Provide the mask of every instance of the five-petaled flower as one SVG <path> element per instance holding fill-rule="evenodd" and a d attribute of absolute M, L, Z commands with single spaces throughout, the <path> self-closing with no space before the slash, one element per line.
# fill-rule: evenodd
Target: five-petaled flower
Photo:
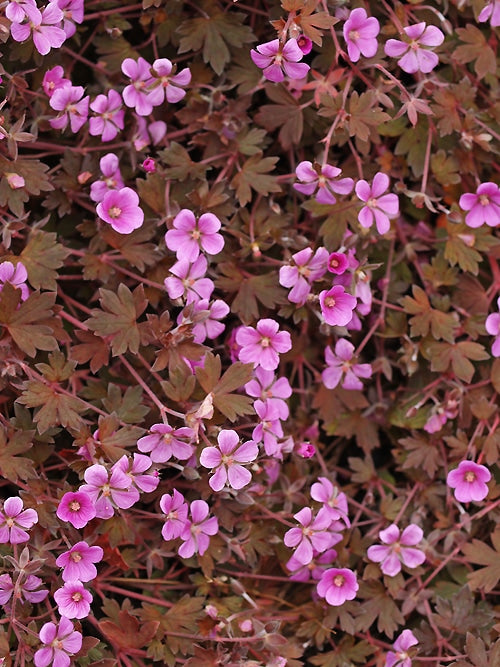
<path fill-rule="evenodd" d="M 468 460 L 460 462 L 458 468 L 449 472 L 447 476 L 447 485 L 454 490 L 454 494 L 456 499 L 461 502 L 482 501 L 488 494 L 489 490 L 487 484 L 491 478 L 491 472 L 484 466 Z"/>
<path fill-rule="evenodd" d="M 110 474 L 106 468 L 100 464 L 94 464 L 85 470 L 84 477 L 86 483 L 80 487 L 80 490 L 87 494 L 95 506 L 97 518 L 110 519 L 114 514 L 115 508 L 128 509 L 139 500 L 139 493 L 137 489 L 133 487 L 129 476 L 118 467 L 113 466 Z"/>
<path fill-rule="evenodd" d="M 218 447 L 206 447 L 201 451 L 200 462 L 204 467 L 212 469 L 214 473 L 208 483 L 214 491 L 221 491 L 226 484 L 235 489 L 241 489 L 251 481 L 252 476 L 249 470 L 242 465 L 254 461 L 258 454 L 258 446 L 251 440 L 241 444 L 238 434 L 233 429 L 222 429 L 217 436 Z"/>
<path fill-rule="evenodd" d="M 194 262 L 199 255 L 200 249 L 209 254 L 214 255 L 218 254 L 224 246 L 224 238 L 218 232 L 221 226 L 220 220 L 213 213 L 203 213 L 197 221 L 193 212 L 188 209 L 182 209 L 173 220 L 173 229 L 168 230 L 165 235 L 165 242 L 168 248 L 176 253 L 178 259 Z"/>
<path fill-rule="evenodd" d="M 187 460 L 193 455 L 194 448 L 190 443 L 194 438 L 194 433 L 192 429 L 188 427 L 180 427 L 176 429 L 165 423 L 159 423 L 151 426 L 149 430 L 149 434 L 139 439 L 137 443 L 138 449 L 142 452 L 150 454 L 150 457 L 153 462 L 164 463 L 168 461 L 173 457 L 179 460 Z"/>
<path fill-rule="evenodd" d="M 362 54 L 365 57 L 370 58 L 374 56 L 377 50 L 378 43 L 376 38 L 380 31 L 380 26 L 378 20 L 373 17 L 368 17 L 365 9 L 359 7 L 352 10 L 347 20 L 345 21 L 343 29 L 344 38 L 346 42 L 349 56 L 352 62 L 357 62 Z"/>
<path fill-rule="evenodd" d="M 142 226 L 144 219 L 144 213 L 139 205 L 139 198 L 136 192 L 127 186 L 118 190 L 113 190 L 106 193 L 103 199 L 96 207 L 96 212 L 101 219 L 110 224 L 113 229 L 121 234 L 128 234 Z"/>
<path fill-rule="evenodd" d="M 63 586 L 55 591 L 53 596 L 58 606 L 58 609 L 61 616 L 71 619 L 75 618 L 79 619 L 87 617 L 90 611 L 90 605 L 93 599 L 92 594 L 84 588 L 83 584 L 79 581 L 67 581 Z"/>
<path fill-rule="evenodd" d="M 386 657 L 385 667 L 411 667 L 411 658 L 408 652 L 410 648 L 419 642 L 411 630 L 406 629 L 398 636 L 393 645 L 394 651 L 389 651 Z"/>
<path fill-rule="evenodd" d="M 248 326 L 242 327 L 237 331 L 236 338 L 236 343 L 242 347 L 239 353 L 239 360 L 245 363 L 252 363 L 256 366 L 260 366 L 266 370 L 275 370 L 279 364 L 279 354 L 288 352 L 292 346 L 290 333 L 283 331 L 279 331 L 279 325 L 275 320 L 268 318 L 263 318 L 257 323 L 256 328 Z"/>
<path fill-rule="evenodd" d="M 29 540 L 29 535 L 26 531 L 30 529 L 34 524 L 38 522 L 38 514 L 33 508 L 23 509 L 23 502 L 20 497 L 14 496 L 6 499 L 3 506 L 3 510 L 0 511 L 0 543 L 5 543 L 18 544 Z"/>
<path fill-rule="evenodd" d="M 337 342 L 335 346 L 335 354 L 329 346 L 325 348 L 325 359 L 327 367 L 322 373 L 322 379 L 325 386 L 329 389 L 334 389 L 343 378 L 341 387 L 348 390 L 361 390 L 364 386 L 359 378 L 370 378 L 372 374 L 372 369 L 370 364 L 358 364 L 353 360 L 354 350 L 354 345 L 342 337 Z"/>
<path fill-rule="evenodd" d="M 45 646 L 37 650 L 34 656 L 34 661 L 35 667 L 46 667 L 49 665 L 56 667 L 69 667 L 71 662 L 70 657 L 79 652 L 82 646 L 82 634 L 78 631 L 74 630 L 74 625 L 69 619 L 63 616 L 57 625 L 52 622 L 45 623 L 42 627 L 39 633 L 40 640 Z"/>
<path fill-rule="evenodd" d="M 359 586 L 357 582 L 356 573 L 346 568 L 331 568 L 324 571 L 318 584 L 316 589 L 319 596 L 326 599 L 326 602 L 332 606 L 341 606 L 345 601 L 354 599 Z"/>
<path fill-rule="evenodd" d="M 398 196 L 392 193 L 384 194 L 389 186 L 389 176 L 379 171 L 374 177 L 371 187 L 366 180 L 360 180 L 356 183 L 355 190 L 356 194 L 361 201 L 365 202 L 365 206 L 359 211 L 358 220 L 361 226 L 365 228 L 370 228 L 375 220 L 377 230 L 380 234 L 384 234 L 390 230 L 390 219 L 395 217 L 399 211 L 399 203 Z"/>
<path fill-rule="evenodd" d="M 416 568 L 424 562 L 426 557 L 424 552 L 418 549 L 414 548 L 423 538 L 423 532 L 421 528 L 415 524 L 411 524 L 407 527 L 401 533 L 396 524 L 391 524 L 388 528 L 379 532 L 379 537 L 383 544 L 381 545 L 373 545 L 367 549 L 367 554 L 368 558 L 373 561 L 381 564 L 381 569 L 383 573 L 389 576 L 396 576 L 401 570 L 401 563 L 410 568 Z"/>
<path fill-rule="evenodd" d="M 350 323 L 353 316 L 353 311 L 357 304 L 357 298 L 346 292 L 342 285 L 335 285 L 329 290 L 323 290 L 319 295 L 321 310 L 323 317 L 327 324 L 334 326 L 344 326 Z"/>
<path fill-rule="evenodd" d="M 286 76 L 292 79 L 303 79 L 307 74 L 310 68 L 307 64 L 298 62 L 302 59 L 304 54 L 295 39 L 289 39 L 284 45 L 277 38 L 268 42 L 258 45 L 256 48 L 251 50 L 250 54 L 253 61 L 259 68 L 263 69 L 263 74 L 265 78 L 273 82 L 282 82 Z"/>
<path fill-rule="evenodd" d="M 401 68 L 408 73 L 415 73 L 419 71 L 426 74 L 430 72 L 435 68 L 439 61 L 438 57 L 431 49 L 440 45 L 444 40 L 444 34 L 436 26 L 432 25 L 427 26 L 425 22 L 421 22 L 404 28 L 404 32 L 408 41 L 402 41 L 394 39 L 389 39 L 385 45 L 385 53 L 387 56 L 399 58 L 398 63 Z"/>
<path fill-rule="evenodd" d="M 89 546 L 87 542 L 83 541 L 79 541 L 67 551 L 61 554 L 56 560 L 56 565 L 63 568 L 62 577 L 64 581 L 76 581 L 87 582 L 93 580 L 97 575 L 97 570 L 94 564 L 101 561 L 103 557 L 103 549 L 99 546 Z"/>
<path fill-rule="evenodd" d="M 90 521 L 96 517 L 96 511 L 95 504 L 85 492 L 81 491 L 65 493 L 59 503 L 56 513 L 59 519 L 70 522 L 76 528 L 83 528 Z"/>
<path fill-rule="evenodd" d="M 496 227 L 500 225 L 500 187 L 492 182 L 480 183 L 475 193 L 466 193 L 460 196 L 459 204 L 462 209 L 468 212 L 465 218 L 465 223 L 472 228 L 476 228 L 485 224 L 492 227 Z"/>
<path fill-rule="evenodd" d="M 296 547 L 294 554 L 295 559 L 304 565 L 310 563 L 313 557 L 314 550 L 320 553 L 332 547 L 336 540 L 334 533 L 328 530 L 332 522 L 331 515 L 327 508 L 321 508 L 315 516 L 309 507 L 305 507 L 293 516 L 301 526 L 292 528 L 287 531 L 284 536 L 284 544 L 289 547 Z"/>
<path fill-rule="evenodd" d="M 322 166 L 317 163 L 312 163 L 309 161 L 301 161 L 296 168 L 296 175 L 300 182 L 293 185 L 294 189 L 303 194 L 310 195 L 316 193 L 315 198 L 318 203 L 325 204 L 335 204 L 337 200 L 334 194 L 340 194 L 344 195 L 348 194 L 352 191 L 354 183 L 353 178 L 336 178 L 343 172 L 340 168 L 327 164 Z"/>
<path fill-rule="evenodd" d="M 323 277 L 326 269 L 326 264 L 328 257 L 328 251 L 323 247 L 318 248 L 315 253 L 311 248 L 308 247 L 292 255 L 289 265 L 281 266 L 279 273 L 279 283 L 283 286 L 291 289 L 288 295 L 288 300 L 299 305 L 303 305 L 306 301 L 311 289 L 312 282 Z"/>
<path fill-rule="evenodd" d="M 160 507 L 162 511 L 167 517 L 161 531 L 163 538 L 167 541 L 178 538 L 186 528 L 189 528 L 190 524 L 188 517 L 188 506 L 183 495 L 174 488 L 172 496 L 165 494 L 160 498 Z"/>
<path fill-rule="evenodd" d="M 209 506 L 204 500 L 196 500 L 190 503 L 190 510 L 191 520 L 185 526 L 180 536 L 184 543 L 179 547 L 178 554 L 183 558 L 190 558 L 195 552 L 203 555 L 209 546 L 211 536 L 215 535 L 218 531 L 218 522 L 217 517 L 209 517 Z"/>

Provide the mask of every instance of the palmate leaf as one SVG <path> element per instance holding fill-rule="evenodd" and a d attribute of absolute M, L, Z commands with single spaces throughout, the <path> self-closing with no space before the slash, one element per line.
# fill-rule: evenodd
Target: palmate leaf
<path fill-rule="evenodd" d="M 117 623 L 109 619 L 102 620 L 98 623 L 99 627 L 103 634 L 109 638 L 113 644 L 119 646 L 126 655 L 128 649 L 141 649 L 147 646 L 157 632 L 160 622 L 154 621 L 141 622 L 127 611 L 122 609 L 119 613 L 119 618 Z"/>
<path fill-rule="evenodd" d="M 221 364 L 220 357 L 207 353 L 205 357 L 204 366 L 196 368 L 195 374 L 200 385 L 207 394 L 213 393 L 213 405 L 231 421 L 235 421 L 238 416 L 253 413 L 252 405 L 253 401 L 250 397 L 233 393 L 252 378 L 253 365 L 236 362 L 229 367 L 221 377 Z"/>
<path fill-rule="evenodd" d="M 32 438 L 35 431 L 18 431 L 10 432 L 0 425 L 0 476 L 16 484 L 19 478 L 25 481 L 36 478 L 37 476 L 32 460 L 26 457 L 19 455 L 28 451 L 33 445 Z"/>
<path fill-rule="evenodd" d="M 475 369 L 470 360 L 478 361 L 488 359 L 490 355 L 488 354 L 483 346 L 477 343 L 469 341 L 462 341 L 454 343 L 430 341 L 423 344 L 421 349 L 423 356 L 431 361 L 431 370 L 435 372 L 442 373 L 447 371 L 451 368 L 456 377 L 468 383 L 472 380 Z"/>
<path fill-rule="evenodd" d="M 385 586 L 380 582 L 361 582 L 360 587 L 359 596 L 365 599 L 361 606 L 362 612 L 357 621 L 357 630 L 367 631 L 373 623 L 377 620 L 377 628 L 379 632 L 384 632 L 389 638 L 393 637 L 394 633 L 400 625 L 404 624 L 405 620 L 396 603 L 388 595 Z"/>
<path fill-rule="evenodd" d="M 468 575 L 469 586 L 473 589 L 482 589 L 486 594 L 494 589 L 500 579 L 500 527 L 497 526 L 496 530 L 491 534 L 491 540 L 493 548 L 478 539 L 473 539 L 471 543 L 465 544 L 462 548 L 464 555 L 470 562 L 485 566 Z"/>
<path fill-rule="evenodd" d="M 406 312 L 413 315 L 409 320 L 411 327 L 410 336 L 425 336 L 431 331 L 433 337 L 437 340 L 443 339 L 451 343 L 455 341 L 455 333 L 459 325 L 458 318 L 455 313 L 445 313 L 432 307 L 424 290 L 415 284 L 412 289 L 413 293 L 413 297 L 406 296 L 399 301 Z"/>
<path fill-rule="evenodd" d="M 46 232 L 39 230 L 32 230 L 29 236 L 28 241 L 20 256 L 23 263 L 27 270 L 30 284 L 36 289 L 42 288 L 55 291 L 57 288 L 57 269 L 63 266 L 64 260 L 71 253 L 59 243 L 55 242 L 57 237 L 56 233 Z"/>
<path fill-rule="evenodd" d="M 279 127 L 280 129 L 278 137 L 282 147 L 286 150 L 299 143 L 302 136 L 303 128 L 303 112 L 300 105 L 295 97 L 288 92 L 284 86 L 274 84 L 273 86 L 266 86 L 266 95 L 276 104 L 262 105 L 254 119 L 268 131 L 274 130 Z"/>
<path fill-rule="evenodd" d="M 39 380 L 31 380 L 26 383 L 24 390 L 17 401 L 27 407 L 39 408 L 33 418 L 41 435 L 51 428 L 60 425 L 76 430 L 81 427 L 83 421 L 80 415 L 87 409 L 86 405 L 77 397 L 63 393 L 56 388 L 53 383 L 47 384 Z"/>
<path fill-rule="evenodd" d="M 495 74 L 496 70 L 496 58 L 495 53 L 488 43 L 484 34 L 475 25 L 469 24 L 464 28 L 457 28 L 456 32 L 459 37 L 465 44 L 457 47 L 454 52 L 452 58 L 462 65 L 470 62 L 474 62 L 474 69 L 480 80 L 488 73 Z"/>
<path fill-rule="evenodd" d="M 260 153 L 252 156 L 244 162 L 240 169 L 230 182 L 230 187 L 236 189 L 236 193 L 240 206 L 245 206 L 251 199 L 251 191 L 253 190 L 263 195 L 267 195 L 273 192 L 280 192 L 281 190 L 276 176 L 271 175 L 279 158 L 277 157 L 263 157 Z"/>

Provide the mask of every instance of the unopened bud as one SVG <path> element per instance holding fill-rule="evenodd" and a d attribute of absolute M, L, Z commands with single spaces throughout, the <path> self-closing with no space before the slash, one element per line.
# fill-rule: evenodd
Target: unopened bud
<path fill-rule="evenodd" d="M 79 173 L 77 177 L 77 182 L 81 185 L 85 184 L 93 175 L 90 171 L 84 171 L 80 173 Z"/>
<path fill-rule="evenodd" d="M 156 164 L 154 159 L 149 157 L 143 161 L 142 166 L 144 170 L 148 173 L 155 173 L 156 171 Z"/>

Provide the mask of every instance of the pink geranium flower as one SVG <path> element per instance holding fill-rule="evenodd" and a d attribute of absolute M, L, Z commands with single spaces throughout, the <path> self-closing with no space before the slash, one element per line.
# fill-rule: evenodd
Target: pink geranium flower
<path fill-rule="evenodd" d="M 296 176 L 302 182 L 293 184 L 294 189 L 303 194 L 310 195 L 316 192 L 315 198 L 318 203 L 325 204 L 335 204 L 337 200 L 333 193 L 345 195 L 349 194 L 352 190 L 354 183 L 353 178 L 346 178 L 338 179 L 337 177 L 342 173 L 341 169 L 327 164 L 322 166 L 317 163 L 312 163 L 309 161 L 301 161 L 296 168 Z"/>
<path fill-rule="evenodd" d="M 41 12 L 30 4 L 24 4 L 23 8 L 29 20 L 24 23 L 12 23 L 11 28 L 11 35 L 14 40 L 18 42 L 24 42 L 32 35 L 34 46 L 41 55 L 47 55 L 52 48 L 60 48 L 66 39 L 66 32 L 59 25 L 63 18 L 63 13 L 55 2 L 49 2 L 45 8 Z"/>
<path fill-rule="evenodd" d="M 375 220 L 377 231 L 381 234 L 385 234 L 390 228 L 390 219 L 395 217 L 399 211 L 399 201 L 397 195 L 392 193 L 387 194 L 383 194 L 389 188 L 389 176 L 379 171 L 374 177 L 371 187 L 366 180 L 360 180 L 356 183 L 355 190 L 357 197 L 366 204 L 360 211 L 358 215 L 358 220 L 361 226 L 365 228 L 370 228 Z"/>
<path fill-rule="evenodd" d="M 49 102 L 51 108 L 60 112 L 57 117 L 49 120 L 50 125 L 55 129 L 65 129 L 69 121 L 71 132 L 77 133 L 86 122 L 88 117 L 89 100 L 89 96 L 82 98 L 84 91 L 83 86 L 73 86 L 69 84 L 57 88 L 53 93 Z"/>
<path fill-rule="evenodd" d="M 427 26 L 425 22 L 421 22 L 412 26 L 404 27 L 404 31 L 408 40 L 404 41 L 389 39 L 385 45 L 385 55 L 399 58 L 398 63 L 402 70 L 408 73 L 415 73 L 419 71 L 423 73 L 429 73 L 435 68 L 439 61 L 438 57 L 433 51 L 429 50 L 438 46 L 444 41 L 444 34 L 435 26 L 431 25 Z"/>
<path fill-rule="evenodd" d="M 321 310 L 324 319 L 330 326 L 346 326 L 351 320 L 353 315 L 353 311 L 357 304 L 357 298 L 347 293 L 342 285 L 335 285 L 329 290 L 323 290 L 319 295 Z"/>
<path fill-rule="evenodd" d="M 157 489 L 159 482 L 159 478 L 156 470 L 151 470 L 152 466 L 152 459 L 148 456 L 134 452 L 133 459 L 124 454 L 112 467 L 111 472 L 116 468 L 129 477 L 130 481 L 130 488 L 134 488 L 140 492 L 150 493 Z"/>
<path fill-rule="evenodd" d="M 135 114 L 137 126 L 132 139 L 134 146 L 137 151 L 141 151 L 152 143 L 155 145 L 159 144 L 167 132 L 167 126 L 165 122 L 160 120 L 159 121 L 149 122 L 144 118 Z"/>
<path fill-rule="evenodd" d="M 97 115 L 89 119 L 89 133 L 93 136 L 101 136 L 102 142 L 107 142 L 113 140 L 117 135 L 119 130 L 124 130 L 124 118 L 125 112 L 122 108 L 122 99 L 118 92 L 111 88 L 106 95 L 100 93 L 90 104 L 90 109 Z"/>
<path fill-rule="evenodd" d="M 41 13 L 38 9 L 35 0 L 11 0 L 7 5 L 5 9 L 5 15 L 12 23 L 22 23 L 25 18 L 33 17 L 30 20 L 41 20 Z"/>
<path fill-rule="evenodd" d="M 65 78 L 62 66 L 56 64 L 56 66 L 46 71 L 42 83 L 43 88 L 48 97 L 51 97 L 56 90 L 67 85 L 71 85 L 71 81 Z"/>
<path fill-rule="evenodd" d="M 218 320 L 225 318 L 229 314 L 230 310 L 229 306 L 222 300 L 216 300 L 211 302 L 207 299 L 203 299 L 188 305 L 184 309 L 178 316 L 177 321 L 179 325 L 186 321 L 193 322 L 192 331 L 194 342 L 201 344 L 208 338 L 213 339 L 219 336 L 225 330 L 225 325 Z"/>
<path fill-rule="evenodd" d="M 372 374 L 371 364 L 358 364 L 353 362 L 354 345 L 342 337 L 337 342 L 335 346 L 335 354 L 329 346 L 325 348 L 325 360 L 327 364 L 327 368 L 322 372 L 322 379 L 325 386 L 329 389 L 334 389 L 343 378 L 341 387 L 348 390 L 363 390 L 363 385 L 360 378 L 369 378 Z"/>
<path fill-rule="evenodd" d="M 500 0 L 490 0 L 486 6 L 482 9 L 478 17 L 478 22 L 485 22 L 489 19 L 492 27 L 496 27 L 500 26 Z"/>
<path fill-rule="evenodd" d="M 380 31 L 380 26 L 378 20 L 373 17 L 368 17 L 365 8 L 355 8 L 350 13 L 348 18 L 344 24 L 343 30 L 344 38 L 346 42 L 349 56 L 352 62 L 357 62 L 362 54 L 365 57 L 370 58 L 374 56 L 377 50 L 378 44 L 376 38 Z"/>
<path fill-rule="evenodd" d="M 344 568 L 331 568 L 324 571 L 316 589 L 319 596 L 326 599 L 327 603 L 333 606 L 340 606 L 347 600 L 353 600 L 359 587 L 356 575 L 352 570 Z"/>
<path fill-rule="evenodd" d="M 53 665 L 53 667 L 69 667 L 71 660 L 69 658 L 79 652 L 82 646 L 82 635 L 79 631 L 75 631 L 73 623 L 67 618 L 63 616 L 57 625 L 52 622 L 45 623 L 42 627 L 39 633 L 40 640 L 45 646 L 37 650 L 34 656 L 34 661 L 35 667 L 48 667 L 48 665 Z"/>
<path fill-rule="evenodd" d="M 299 305 L 303 305 L 306 301 L 311 289 L 312 282 L 323 277 L 326 269 L 326 264 L 328 257 L 328 251 L 323 247 L 318 248 L 315 252 L 308 247 L 292 255 L 289 265 L 281 266 L 279 273 L 279 283 L 283 286 L 291 289 L 288 295 L 288 300 Z"/>
<path fill-rule="evenodd" d="M 97 575 L 97 570 L 94 564 L 101 561 L 103 557 L 103 549 L 99 546 L 90 546 L 84 541 L 80 541 L 56 559 L 56 565 L 63 568 L 62 577 L 65 582 L 70 581 L 76 581 L 87 582 L 93 580 Z"/>
<path fill-rule="evenodd" d="M 5 284 L 8 283 L 16 288 L 21 290 L 21 298 L 24 302 L 29 296 L 29 289 L 26 283 L 27 277 L 28 277 L 26 269 L 22 262 L 17 262 L 15 266 L 11 261 L 5 261 L 0 264 L 0 292 L 2 291 Z"/>
<path fill-rule="evenodd" d="M 265 78 L 273 82 L 280 82 L 284 80 L 285 75 L 292 79 L 303 79 L 307 74 L 310 68 L 307 64 L 298 62 L 303 59 L 303 53 L 295 39 L 289 39 L 284 45 L 277 39 L 259 45 L 250 51 L 251 58 L 256 65 L 263 70 L 263 74 Z"/>
<path fill-rule="evenodd" d="M 321 508 L 315 517 L 310 507 L 305 507 L 293 516 L 302 527 L 295 527 L 288 530 L 284 536 L 284 544 L 289 547 L 296 547 L 294 554 L 294 558 L 301 564 L 306 565 L 312 561 L 314 551 L 321 553 L 333 546 L 338 541 L 332 532 L 328 530 L 331 524 L 331 520 L 329 512 L 325 508 Z"/>
<path fill-rule="evenodd" d="M 287 419 L 289 415 L 289 409 L 286 400 L 292 395 L 292 390 L 288 378 L 284 377 L 276 378 L 274 372 L 258 366 L 253 371 L 254 378 L 244 385 L 245 391 L 248 396 L 259 399 L 264 403 L 275 407 L 278 415 L 279 419 Z"/>
<path fill-rule="evenodd" d="M 154 79 L 151 88 L 150 99 L 154 94 L 155 106 L 162 103 L 166 100 L 170 103 L 175 103 L 179 101 L 186 95 L 186 91 L 182 89 L 189 84 L 191 80 L 191 73 L 189 68 L 182 69 L 179 73 L 172 75 L 173 66 L 171 61 L 165 57 L 154 61 L 150 71 Z"/>
<path fill-rule="evenodd" d="M 124 186 L 119 167 L 119 159 L 114 153 L 108 153 L 101 158 L 99 164 L 103 178 L 91 184 L 90 193 L 90 198 L 97 203 L 101 202 L 106 194 L 111 191 L 123 188 Z"/>
<path fill-rule="evenodd" d="M 327 263 L 327 270 L 331 273 L 336 275 L 340 275 L 344 274 L 349 267 L 349 259 L 347 255 L 343 252 L 337 251 L 339 252 L 334 252 L 329 255 Z"/>
<path fill-rule="evenodd" d="M 38 522 L 38 515 L 36 511 L 30 508 L 25 510 L 23 508 L 23 501 L 18 496 L 7 498 L 4 502 L 3 509 L 0 513 L 0 543 L 5 543 L 18 544 L 29 540 L 29 535 L 26 531 L 30 529 L 34 524 Z"/>
<path fill-rule="evenodd" d="M 201 299 L 209 299 L 215 287 L 213 281 L 205 276 L 208 266 L 207 258 L 203 255 L 199 255 L 196 260 L 192 263 L 185 259 L 178 260 L 169 271 L 175 275 L 165 278 L 164 283 L 170 298 L 174 299 L 182 297 L 186 299 L 187 304 L 198 301 Z"/>
<path fill-rule="evenodd" d="M 242 465 L 254 461 L 258 454 L 258 448 L 254 441 L 248 441 L 240 445 L 240 440 L 236 431 L 229 429 L 222 429 L 217 437 L 218 447 L 205 447 L 202 451 L 200 457 L 201 465 L 212 470 L 214 474 L 209 480 L 210 487 L 215 491 L 221 491 L 226 484 L 235 489 L 240 489 L 250 483 L 252 476 L 249 470 Z"/>
<path fill-rule="evenodd" d="M 283 437 L 283 431 L 280 420 L 280 408 L 274 403 L 267 401 L 256 400 L 254 403 L 254 408 L 260 420 L 256 427 L 253 429 L 252 436 L 253 441 L 257 443 L 263 442 L 265 451 L 268 456 L 280 456 L 280 448 L 278 444 L 278 438 Z"/>
<path fill-rule="evenodd" d="M 186 460 L 190 458 L 194 451 L 194 447 L 184 440 L 191 442 L 194 438 L 194 433 L 192 429 L 187 427 L 182 427 L 175 429 L 169 425 L 164 423 L 161 423 L 152 425 L 149 430 L 149 434 L 139 439 L 137 443 L 138 448 L 141 452 L 150 453 L 150 457 L 153 462 L 164 463 L 168 461 L 173 457 L 179 460 Z"/>
<path fill-rule="evenodd" d="M 75 492 L 69 492 L 63 495 L 59 503 L 56 513 L 59 519 L 70 522 L 77 529 L 83 528 L 90 521 L 96 517 L 96 509 L 94 504 L 90 497 L 85 492 L 81 491 Z"/>
<path fill-rule="evenodd" d="M 204 554 L 209 546 L 211 536 L 215 535 L 218 531 L 218 521 L 216 517 L 209 517 L 209 506 L 204 500 L 196 500 L 191 503 L 190 507 L 191 521 L 185 526 L 181 536 L 183 543 L 179 548 L 178 553 L 182 558 L 189 558 L 195 553 Z"/>
<path fill-rule="evenodd" d="M 386 657 L 385 667 L 411 667 L 412 663 L 408 651 L 411 647 L 417 645 L 418 641 L 414 634 L 410 630 L 406 629 L 398 636 L 393 645 L 395 652 L 389 651 Z"/>
<path fill-rule="evenodd" d="M 173 220 L 173 229 L 168 230 L 165 235 L 165 242 L 168 248 L 176 253 L 178 259 L 183 259 L 193 263 L 200 254 L 200 249 L 209 254 L 214 255 L 218 254 L 224 246 L 224 240 L 221 234 L 217 233 L 221 226 L 220 220 L 213 213 L 204 213 L 197 221 L 193 212 L 188 209 L 182 209 Z"/>
<path fill-rule="evenodd" d="M 66 39 L 74 35 L 76 31 L 76 27 L 75 23 L 80 24 L 83 22 L 84 14 L 84 0 L 56 0 L 58 7 L 62 10 L 63 16 L 63 23 L 62 27 L 66 35 Z"/>
<path fill-rule="evenodd" d="M 97 205 L 96 210 L 99 217 L 106 222 L 111 225 L 114 230 L 121 234 L 128 234 L 142 226 L 144 219 L 144 213 L 139 205 L 139 198 L 136 192 L 127 186 L 118 190 L 107 192 L 102 201 Z"/>
<path fill-rule="evenodd" d="M 178 538 L 186 528 L 189 528 L 190 524 L 188 517 L 188 506 L 183 495 L 174 488 L 172 496 L 165 494 L 160 498 L 160 507 L 162 511 L 166 516 L 166 520 L 162 530 L 162 537 L 167 541 Z"/>
<path fill-rule="evenodd" d="M 472 461 L 462 461 L 456 469 L 449 472 L 447 478 L 447 485 L 454 489 L 454 494 L 456 499 L 461 502 L 482 501 L 488 494 L 489 490 L 487 484 L 491 478 L 491 473 L 485 466 L 477 464 Z"/>
<path fill-rule="evenodd" d="M 423 539 L 423 532 L 421 528 L 415 524 L 411 524 L 400 533 L 400 529 L 394 523 L 386 529 L 379 532 L 379 537 L 384 545 L 374 545 L 368 548 L 367 553 L 368 558 L 373 561 L 381 564 L 381 569 L 383 573 L 389 576 L 394 576 L 401 572 L 401 563 L 410 568 L 415 568 L 422 564 L 425 560 L 425 553 L 419 549 L 413 548 Z"/>
<path fill-rule="evenodd" d="M 90 607 L 93 597 L 90 592 L 86 590 L 80 581 L 68 581 L 60 588 L 55 591 L 53 596 L 58 606 L 58 610 L 60 615 L 69 619 L 75 618 L 79 619 L 87 617 L 90 611 Z"/>
<path fill-rule="evenodd" d="M 494 357 L 500 357 L 500 312 L 493 313 L 492 313 L 487 317 L 485 322 L 485 326 L 487 333 L 495 337 L 492 347 L 491 352 Z M 497 307 L 499 311 L 500 311 L 500 297 L 497 300 Z M 1 264 L 0 269 L 1 271 Z"/>
<path fill-rule="evenodd" d="M 462 209 L 468 212 L 465 219 L 465 223 L 470 227 L 475 228 L 479 227 L 485 224 L 492 227 L 496 227 L 500 225 L 500 190 L 499 186 L 492 182 L 486 182 L 479 185 L 475 193 L 468 193 L 464 194 L 460 197 L 459 204 Z"/>
<path fill-rule="evenodd" d="M 144 58 L 140 57 L 136 61 L 131 58 L 124 59 L 121 66 L 122 72 L 131 79 L 130 85 L 126 86 L 122 93 L 123 99 L 127 107 L 134 108 L 138 116 L 148 116 L 152 112 L 154 104 L 149 91 L 149 86 L 154 80 L 150 73 L 151 66 Z M 157 104 L 162 102 L 154 100 Z"/>
<path fill-rule="evenodd" d="M 15 583 L 14 583 L 10 574 L 4 574 L 0 575 L 0 605 L 7 605 L 15 591 L 15 600 L 19 599 L 22 605 L 26 601 L 35 604 L 44 600 L 47 596 L 49 592 L 47 589 L 37 590 L 43 583 L 42 579 L 34 575 L 27 575 L 20 573 Z"/>
<path fill-rule="evenodd" d="M 240 328 L 236 335 L 236 342 L 242 346 L 239 352 L 239 360 L 245 363 L 252 363 L 256 366 L 260 366 L 266 370 L 275 370 L 279 364 L 279 353 L 284 353 L 289 351 L 292 346 L 290 333 L 284 331 L 280 332 L 278 323 L 270 318 L 260 319 L 255 328 L 247 326 Z"/>
<path fill-rule="evenodd" d="M 327 477 L 319 477 L 317 481 L 311 487 L 311 497 L 315 500 L 322 503 L 329 513 L 331 521 L 343 521 L 346 527 L 350 527 L 350 521 L 348 517 L 348 507 L 346 495 L 338 490 Z"/>
<path fill-rule="evenodd" d="M 109 475 L 107 468 L 100 464 L 95 464 L 86 469 L 84 474 L 84 478 L 87 483 L 81 486 L 80 490 L 88 495 L 95 506 L 97 518 L 110 519 L 114 514 L 115 508 L 128 509 L 139 500 L 139 493 L 136 488 L 132 487 L 130 477 L 118 468 L 114 468 Z"/>

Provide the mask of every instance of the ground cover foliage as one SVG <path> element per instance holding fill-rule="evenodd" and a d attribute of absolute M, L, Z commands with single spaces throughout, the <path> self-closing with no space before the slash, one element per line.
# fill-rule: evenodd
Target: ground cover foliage
<path fill-rule="evenodd" d="M 500 357 L 500 192 L 497 185 L 500 107 L 496 57 L 500 3 L 471 0 L 349 3 L 329 0 L 233 0 L 53 1 L 41 6 L 33 0 L 3 3 L 1 12 L 0 243 L 0 555 L 0 660 L 5 665 L 143 666 L 413 666 L 494 667 L 499 664 L 500 494 L 498 483 Z"/>

